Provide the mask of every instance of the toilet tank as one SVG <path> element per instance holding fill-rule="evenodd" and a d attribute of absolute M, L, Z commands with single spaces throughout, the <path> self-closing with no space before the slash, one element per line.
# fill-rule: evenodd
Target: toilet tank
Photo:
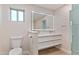
<path fill-rule="evenodd" d="M 22 44 L 22 41 L 23 37 L 21 36 L 14 36 L 10 38 L 11 40 L 11 48 L 20 48 Z"/>

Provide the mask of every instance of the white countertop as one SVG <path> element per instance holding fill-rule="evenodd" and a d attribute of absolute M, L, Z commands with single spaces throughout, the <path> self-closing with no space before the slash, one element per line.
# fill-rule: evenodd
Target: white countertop
<path fill-rule="evenodd" d="M 61 36 L 63 34 L 61 33 L 56 33 L 52 34 L 46 34 L 38 35 L 38 37 L 50 36 Z"/>

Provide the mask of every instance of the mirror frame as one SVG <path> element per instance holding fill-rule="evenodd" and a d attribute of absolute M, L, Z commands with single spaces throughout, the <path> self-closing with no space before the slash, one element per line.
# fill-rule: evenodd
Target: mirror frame
<path fill-rule="evenodd" d="M 35 30 L 40 31 L 54 31 L 54 16 L 50 14 L 43 13 L 32 11 L 31 18 L 31 30 L 33 31 L 37 31 Z M 34 29 L 33 19 L 35 19 L 33 17 L 34 13 L 40 14 L 53 16 L 53 29 Z"/>

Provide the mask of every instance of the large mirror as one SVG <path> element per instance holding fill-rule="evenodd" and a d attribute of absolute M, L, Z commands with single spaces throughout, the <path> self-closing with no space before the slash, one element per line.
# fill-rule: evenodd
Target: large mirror
<path fill-rule="evenodd" d="M 51 15 L 43 13 L 36 12 L 32 11 L 32 30 L 53 30 L 53 22 L 54 24 L 53 19 L 53 15 Z"/>

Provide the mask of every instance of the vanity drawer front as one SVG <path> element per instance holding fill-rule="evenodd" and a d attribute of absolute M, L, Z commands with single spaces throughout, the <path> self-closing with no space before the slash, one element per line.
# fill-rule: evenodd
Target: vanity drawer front
<path fill-rule="evenodd" d="M 61 40 L 50 40 L 52 41 L 43 42 L 39 43 L 38 46 L 38 50 L 46 48 L 53 46 L 60 44 L 61 44 Z"/>
<path fill-rule="evenodd" d="M 62 39 L 62 36 L 53 36 L 53 39 L 56 39 L 54 40 L 58 39 Z"/>
<path fill-rule="evenodd" d="M 48 41 L 53 40 L 57 40 L 61 39 L 61 36 L 49 36 L 45 37 L 42 37 L 38 38 L 38 41 L 39 43 Z"/>
<path fill-rule="evenodd" d="M 39 40 L 38 41 L 39 43 L 47 41 L 54 40 L 53 37 L 41 37 L 37 39 Z"/>

